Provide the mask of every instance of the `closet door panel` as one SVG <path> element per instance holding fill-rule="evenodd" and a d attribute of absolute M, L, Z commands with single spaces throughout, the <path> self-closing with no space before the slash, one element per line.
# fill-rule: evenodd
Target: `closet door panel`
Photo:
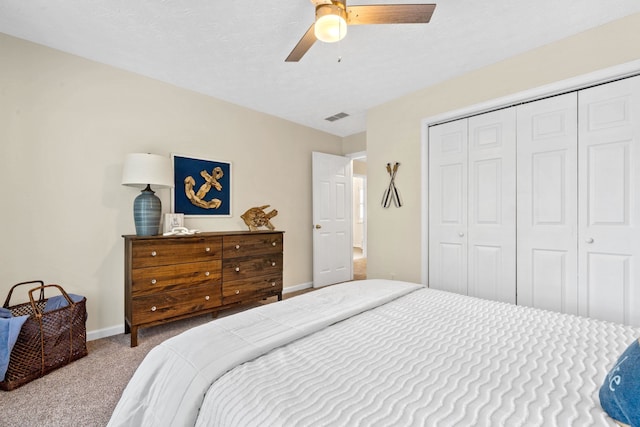
<path fill-rule="evenodd" d="M 631 319 L 631 314 L 632 307 L 628 306 L 628 300 L 627 296 L 632 292 L 629 275 L 632 261 L 632 256 L 624 254 L 585 252 L 586 275 L 584 293 L 586 297 L 585 302 L 586 306 L 581 307 L 581 314 L 600 319 L 621 323 L 629 323 Z"/>
<path fill-rule="evenodd" d="M 623 323 L 640 326 L 640 89 L 640 77 L 634 77 L 579 91 L 579 204 L 579 274 L 580 278 L 579 299 L 579 312 L 583 315 Z"/>
<path fill-rule="evenodd" d="M 517 106 L 517 192 L 518 196 L 517 207 L 518 238 L 517 243 L 517 304 L 574 314 L 578 313 L 577 252 L 577 170 L 576 166 L 577 152 L 577 93 L 571 93 Z"/>
<path fill-rule="evenodd" d="M 502 273 L 503 267 L 503 259 L 506 255 L 503 251 L 501 247 L 475 244 L 470 246 L 469 267 L 469 295 L 481 298 L 516 303 L 510 300 L 511 294 L 516 292 L 505 292 Z M 513 281 L 511 286 L 514 287 Z"/>
<path fill-rule="evenodd" d="M 568 312 L 567 307 L 568 280 L 573 279 L 573 277 L 568 277 L 566 272 L 570 270 L 567 264 L 567 259 L 573 259 L 575 262 L 575 250 L 573 251 L 574 257 L 570 258 L 568 250 L 532 249 L 530 257 L 531 270 L 535 272 L 532 278 L 532 282 L 529 297 L 532 304 L 526 304 L 531 306 L 559 312 Z M 574 273 L 576 271 L 577 265 L 572 265 Z M 573 307 L 577 307 L 577 301 L 574 301 Z"/>
<path fill-rule="evenodd" d="M 429 128 L 429 204 L 430 208 L 429 227 L 429 287 L 467 295 L 467 241 L 466 236 L 467 218 L 467 126 L 466 119 Z"/>
<path fill-rule="evenodd" d="M 469 191 L 468 244 L 469 248 L 468 283 L 468 291 L 469 295 L 511 303 L 516 303 L 516 218 L 515 214 L 516 198 L 516 153 L 515 108 L 508 108 L 468 118 L 469 138 Z"/>

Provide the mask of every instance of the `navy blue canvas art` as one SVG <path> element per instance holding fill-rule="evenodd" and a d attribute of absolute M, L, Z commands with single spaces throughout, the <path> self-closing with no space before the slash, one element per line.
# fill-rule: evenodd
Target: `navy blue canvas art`
<path fill-rule="evenodd" d="M 191 216 L 231 216 L 231 164 L 226 162 L 189 157 L 173 154 L 174 178 L 174 188 L 172 193 L 173 212 Z"/>

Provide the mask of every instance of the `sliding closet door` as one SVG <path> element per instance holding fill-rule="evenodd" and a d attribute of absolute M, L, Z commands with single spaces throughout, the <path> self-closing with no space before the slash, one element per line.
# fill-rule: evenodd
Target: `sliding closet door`
<path fill-rule="evenodd" d="M 517 304 L 578 315 L 577 247 L 577 93 L 566 94 L 517 106 L 517 137 L 518 141 L 517 174 L 518 199 L 517 204 L 518 242 L 517 247 Z"/>
<path fill-rule="evenodd" d="M 468 118 L 469 140 L 468 163 L 468 294 L 472 296 L 511 303 L 516 303 L 516 126 L 515 107 L 500 110 Z"/>
<path fill-rule="evenodd" d="M 579 311 L 581 315 L 640 326 L 640 77 L 634 77 L 584 90 L 579 92 L 579 271 L 580 278 L 579 297 Z"/>
<path fill-rule="evenodd" d="M 463 119 L 429 128 L 429 287 L 463 294 L 467 294 L 467 241 L 466 236 L 467 218 L 467 120 Z"/>

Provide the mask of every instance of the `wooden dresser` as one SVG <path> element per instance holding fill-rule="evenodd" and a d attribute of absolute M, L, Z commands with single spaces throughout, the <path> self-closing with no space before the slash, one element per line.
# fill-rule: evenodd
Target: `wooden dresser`
<path fill-rule="evenodd" d="M 223 308 L 254 301 L 277 295 L 278 300 L 282 300 L 283 252 L 283 232 L 271 231 L 239 231 L 235 232 L 210 232 L 184 236 L 143 236 L 125 235 L 125 333 L 131 333 L 131 347 L 137 346 L 137 329 L 206 313 L 216 313 Z"/>

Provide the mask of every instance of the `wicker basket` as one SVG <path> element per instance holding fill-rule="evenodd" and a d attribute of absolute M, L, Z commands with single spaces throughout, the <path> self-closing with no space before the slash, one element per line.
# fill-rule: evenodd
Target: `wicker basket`
<path fill-rule="evenodd" d="M 0 382 L 0 390 L 12 390 L 88 354 L 86 344 L 86 298 L 76 302 L 71 299 L 61 286 L 53 284 L 46 285 L 41 281 L 31 281 L 16 284 L 11 288 L 3 306 L 10 310 L 14 316 L 30 315 L 23 325 L 15 345 L 12 350 L 4 381 Z M 66 306 L 55 310 L 44 312 L 45 306 L 48 300 L 45 296 L 44 292 L 46 288 L 57 289 L 68 302 Z M 29 302 L 10 306 L 10 300 L 15 287 L 28 284 L 40 284 L 29 291 Z M 32 295 L 39 290 L 39 297 L 37 302 Z"/>

